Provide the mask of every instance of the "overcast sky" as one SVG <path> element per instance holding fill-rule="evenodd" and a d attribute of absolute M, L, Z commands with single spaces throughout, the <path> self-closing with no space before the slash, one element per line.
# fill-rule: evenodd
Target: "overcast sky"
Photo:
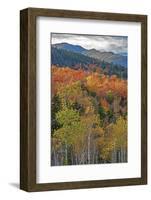
<path fill-rule="evenodd" d="M 96 35 L 98 36 L 93 35 L 89 35 L 71 34 L 53 33 L 51 34 L 52 38 L 51 37 L 52 44 L 60 43 L 64 42 L 69 43 L 75 45 L 79 45 L 87 49 L 91 49 L 94 48 L 101 51 L 111 51 L 115 53 L 127 53 L 127 49 L 128 43 L 127 39 L 129 39 L 125 36 L 112 36 Z"/>

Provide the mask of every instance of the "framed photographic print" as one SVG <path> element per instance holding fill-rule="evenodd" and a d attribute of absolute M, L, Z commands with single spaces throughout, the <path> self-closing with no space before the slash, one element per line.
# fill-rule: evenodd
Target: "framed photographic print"
<path fill-rule="evenodd" d="M 37 191 L 71 189 L 115 186 L 136 185 L 147 184 L 147 16 L 143 15 L 77 11 L 45 9 L 35 8 L 28 8 L 20 11 L 20 114 L 20 188 L 26 191 Z"/>

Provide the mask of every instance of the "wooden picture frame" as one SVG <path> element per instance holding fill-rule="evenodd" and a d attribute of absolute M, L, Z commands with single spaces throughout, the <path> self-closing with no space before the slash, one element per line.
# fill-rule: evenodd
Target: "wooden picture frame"
<path fill-rule="evenodd" d="M 69 189 L 92 188 L 115 186 L 140 185 L 147 184 L 147 16 L 145 15 L 126 14 L 110 13 L 97 12 L 62 10 L 47 9 L 35 8 L 28 8 L 20 11 L 20 17 L 20 189 L 30 192 L 36 191 L 59 190 Z M 59 17 L 63 19 L 66 18 L 79 19 L 86 20 L 84 19 L 96 20 L 115 21 L 140 22 L 141 24 L 141 177 L 137 178 L 112 179 L 108 180 L 96 180 L 82 181 L 70 182 L 48 183 L 36 183 L 36 18 L 40 16 L 49 17 Z"/>

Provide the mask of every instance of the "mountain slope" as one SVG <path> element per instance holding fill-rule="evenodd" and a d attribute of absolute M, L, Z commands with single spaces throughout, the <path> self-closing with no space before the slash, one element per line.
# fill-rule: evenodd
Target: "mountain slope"
<path fill-rule="evenodd" d="M 86 65 L 92 64 L 93 63 L 98 64 L 100 63 L 97 59 L 89 57 L 85 55 L 66 50 L 53 47 L 52 46 L 51 53 L 51 61 L 53 65 L 66 66 L 75 67 L 77 65 L 82 65 L 82 67 L 86 69 Z"/>
<path fill-rule="evenodd" d="M 95 49 L 92 49 L 84 51 L 84 55 L 88 55 L 87 56 L 95 58 L 101 61 L 105 61 L 106 62 L 115 64 L 120 65 L 126 67 L 127 67 L 127 56 L 119 55 L 121 54 L 116 54 L 112 52 L 101 52 Z"/>
<path fill-rule="evenodd" d="M 115 65 L 120 65 L 126 67 L 127 67 L 127 55 L 116 54 L 112 52 L 101 52 L 95 49 L 89 49 L 91 50 L 86 49 L 79 45 L 75 45 L 67 43 L 56 43 L 58 44 L 53 44 L 52 47 L 59 49 L 70 51 L 70 52 L 79 53 L 92 58 L 96 59 L 100 61 L 104 61 L 110 63 L 117 64 Z"/>
<path fill-rule="evenodd" d="M 81 53 L 85 51 L 86 49 L 82 47 L 79 45 L 74 45 L 67 43 L 60 43 L 52 45 L 54 47 L 58 49 L 63 49 L 69 51 L 71 51 L 77 53 Z"/>

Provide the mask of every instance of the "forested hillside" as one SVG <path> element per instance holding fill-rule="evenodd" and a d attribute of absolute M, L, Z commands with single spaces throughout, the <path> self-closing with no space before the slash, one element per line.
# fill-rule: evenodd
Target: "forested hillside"
<path fill-rule="evenodd" d="M 92 67 L 94 72 L 97 71 L 104 71 L 102 72 L 106 75 L 112 76 L 110 75 L 118 75 L 116 76 L 123 79 L 127 79 L 127 68 L 123 66 L 117 64 L 111 63 L 105 62 L 107 61 L 102 61 L 97 58 L 93 58 L 95 57 L 85 55 L 82 53 L 77 52 L 77 47 L 75 51 L 71 50 L 67 50 L 61 46 L 57 47 L 54 45 L 51 50 L 51 63 L 52 65 L 56 65 L 60 67 L 69 67 L 73 69 L 81 69 L 89 71 L 92 71 Z"/>
<path fill-rule="evenodd" d="M 127 162 L 127 80 L 122 79 L 122 78 L 112 74 L 108 75 L 110 71 L 110 67 L 103 66 L 98 68 L 95 64 L 89 63 L 89 58 L 74 57 L 74 59 L 81 59 L 81 65 L 75 69 L 72 66 L 72 53 L 67 60 L 62 60 L 64 66 L 61 66 L 61 60 L 60 64 L 51 66 L 52 79 L 51 120 L 51 166 L 67 165 L 90 164 Z M 90 70 L 86 70 L 82 67 L 82 64 L 88 64 L 87 68 Z M 61 52 L 57 49 L 52 49 L 56 52 L 53 56 Z M 63 59 L 66 53 L 63 52 Z M 61 59 L 60 55 L 57 59 Z M 66 66 L 70 63 L 69 67 Z M 54 57 L 53 62 L 54 64 Z"/>

